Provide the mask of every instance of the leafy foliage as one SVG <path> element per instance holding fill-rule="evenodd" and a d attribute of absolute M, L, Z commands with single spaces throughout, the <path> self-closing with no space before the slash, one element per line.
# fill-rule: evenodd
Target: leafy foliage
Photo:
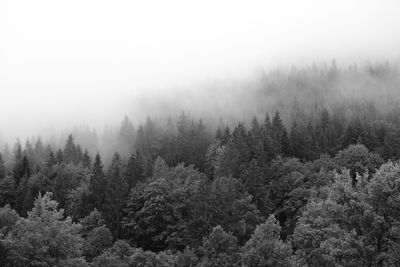
<path fill-rule="evenodd" d="M 2 243 L 8 251 L 7 258 L 11 265 L 18 266 L 53 266 L 58 264 L 60 260 L 65 259 L 79 258 L 82 253 L 82 248 L 83 240 L 79 234 L 80 229 L 80 225 L 73 223 L 69 217 L 64 220 L 64 210 L 57 210 L 58 202 L 51 200 L 52 194 L 47 192 L 44 196 L 40 194 L 35 201 L 33 209 L 29 212 L 27 218 L 19 218 L 12 229 L 2 241 Z"/>

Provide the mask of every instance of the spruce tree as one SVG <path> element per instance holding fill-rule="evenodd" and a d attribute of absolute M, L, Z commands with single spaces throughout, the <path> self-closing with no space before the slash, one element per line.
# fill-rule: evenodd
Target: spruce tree
<path fill-rule="evenodd" d="M 103 169 L 101 158 L 99 153 L 97 153 L 95 157 L 95 162 L 94 160 L 92 171 L 89 182 L 89 188 L 91 203 L 94 209 L 95 208 L 99 210 L 103 210 L 103 204 L 105 200 L 105 196 L 106 186 L 107 186 Z"/>
<path fill-rule="evenodd" d="M 76 160 L 75 158 L 76 154 L 76 147 L 72 135 L 70 134 L 66 142 L 63 153 L 63 158 L 66 163 L 70 163 Z"/>
<path fill-rule="evenodd" d="M 126 199 L 128 192 L 128 185 L 125 180 L 122 173 L 122 164 L 120 156 L 118 153 L 115 153 L 110 166 L 107 171 L 106 180 L 107 185 L 105 193 L 106 193 L 105 202 L 105 216 L 111 229 L 114 233 L 116 237 L 120 237 L 121 233 L 121 229 L 120 224 L 122 217 L 122 210 L 126 204 Z"/>
<path fill-rule="evenodd" d="M 6 169 L 4 163 L 3 157 L 1 153 L 0 154 L 0 180 L 5 178 L 6 173 Z"/>
<path fill-rule="evenodd" d="M 22 152 L 22 148 L 19 140 L 17 138 L 17 141 L 14 148 L 14 158 L 13 175 L 15 182 L 16 185 L 19 185 L 21 179 L 23 175 L 21 168 L 23 155 Z"/>
<path fill-rule="evenodd" d="M 90 169 L 91 168 L 92 160 L 90 156 L 88 151 L 86 149 L 82 156 L 82 161 L 81 161 L 83 166 L 86 168 Z"/>
<path fill-rule="evenodd" d="M 132 154 L 128 160 L 126 165 L 125 168 L 124 176 L 125 180 L 129 187 L 130 188 L 131 188 L 139 181 L 140 175 L 137 164 L 137 162 L 136 158 L 134 154 Z"/>

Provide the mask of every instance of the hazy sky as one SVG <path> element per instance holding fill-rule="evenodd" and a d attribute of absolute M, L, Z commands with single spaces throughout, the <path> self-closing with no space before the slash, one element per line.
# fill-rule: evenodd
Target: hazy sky
<path fill-rule="evenodd" d="M 307 64 L 326 61 L 336 58 L 339 63 L 356 62 L 368 60 L 389 60 L 400 55 L 400 1 L 379 0 L 291 1 L 203 1 L 175 1 L 63 0 L 0 0 L 0 134 L 7 138 L 42 132 L 51 126 L 57 127 L 88 122 L 94 125 L 121 119 L 123 113 L 135 112 L 134 106 L 129 106 L 130 100 L 139 94 L 146 94 L 150 89 L 158 95 L 166 92 L 161 89 L 188 82 L 205 80 L 211 77 L 243 76 L 260 67 L 271 68 L 293 64 Z"/>

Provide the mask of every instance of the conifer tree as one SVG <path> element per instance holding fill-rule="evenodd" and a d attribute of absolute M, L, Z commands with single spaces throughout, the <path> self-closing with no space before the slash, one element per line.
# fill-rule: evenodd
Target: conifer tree
<path fill-rule="evenodd" d="M 6 170 L 2 154 L 0 152 L 0 180 L 4 179 L 6 175 Z"/>
<path fill-rule="evenodd" d="M 52 150 L 50 150 L 50 151 L 47 158 L 46 164 L 48 168 L 51 168 L 57 164 L 57 160 Z"/>
<path fill-rule="evenodd" d="M 290 151 L 289 150 L 289 142 L 287 132 L 285 127 L 283 124 L 278 111 L 276 111 L 275 115 L 272 122 L 272 136 L 275 143 L 276 149 L 279 153 L 280 154 L 285 155 L 289 155 Z"/>
<path fill-rule="evenodd" d="M 127 162 L 125 167 L 124 176 L 125 180 L 129 187 L 130 188 L 132 188 L 136 183 L 140 181 L 140 175 L 138 167 L 136 158 L 134 154 L 132 154 L 129 158 Z"/>
<path fill-rule="evenodd" d="M 103 166 L 100 155 L 101 154 L 97 153 L 93 164 L 92 171 L 89 182 L 89 188 L 91 203 L 94 209 L 95 208 L 99 210 L 103 210 L 103 204 L 105 200 L 106 193 L 106 189 L 107 185 L 103 169 Z"/>
<path fill-rule="evenodd" d="M 119 151 L 121 151 L 122 156 L 126 157 L 130 155 L 133 151 L 134 147 L 135 135 L 135 130 L 132 122 L 128 117 L 126 114 L 123 121 L 122 120 L 118 141 Z"/>
<path fill-rule="evenodd" d="M 126 204 L 126 199 L 128 192 L 128 185 L 125 180 L 123 176 L 122 169 L 122 164 L 121 159 L 118 153 L 115 153 L 110 166 L 108 169 L 106 177 L 106 183 L 107 185 L 105 193 L 106 193 L 105 200 L 105 216 L 111 229 L 116 237 L 120 237 L 121 233 L 121 227 L 120 223 L 122 219 L 122 210 Z"/>
<path fill-rule="evenodd" d="M 14 158 L 13 175 L 15 182 L 16 185 L 19 185 L 21 179 L 23 175 L 23 173 L 21 169 L 22 161 L 23 158 L 22 149 L 19 139 L 18 138 L 14 148 Z"/>
<path fill-rule="evenodd" d="M 66 163 L 70 163 L 75 161 L 76 159 L 76 147 L 72 135 L 70 134 L 66 142 L 63 153 L 63 159 Z"/>
<path fill-rule="evenodd" d="M 90 169 L 92 164 L 92 160 L 90 156 L 88 151 L 86 149 L 82 156 L 82 165 L 86 168 Z"/>
<path fill-rule="evenodd" d="M 61 149 L 58 149 L 56 156 L 57 162 L 59 164 L 60 164 L 64 161 L 64 157 L 63 153 Z"/>

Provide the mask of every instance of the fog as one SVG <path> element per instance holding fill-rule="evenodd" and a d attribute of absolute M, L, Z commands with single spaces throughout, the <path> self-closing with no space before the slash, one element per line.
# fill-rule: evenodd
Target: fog
<path fill-rule="evenodd" d="M 400 43 L 400 17 L 398 13 L 400 6 L 398 1 L 291 1 L 200 1 L 195 3 L 190 1 L 121 1 L 83 0 L 58 1 L 0 0 L 0 139 L 11 141 L 17 137 L 42 136 L 59 131 L 67 131 L 75 125 L 87 124 L 100 130 L 105 125 L 118 125 L 126 113 L 137 123 L 149 115 L 164 115 L 173 110 L 184 109 L 202 114 L 215 110 L 235 108 L 235 112 L 240 113 L 240 107 L 228 106 L 220 99 L 232 97 L 232 88 L 235 92 L 246 89 L 240 87 L 263 71 L 299 66 L 330 63 L 333 58 L 341 65 L 371 61 L 398 60 Z M 224 89 L 216 94 L 214 86 Z"/>

